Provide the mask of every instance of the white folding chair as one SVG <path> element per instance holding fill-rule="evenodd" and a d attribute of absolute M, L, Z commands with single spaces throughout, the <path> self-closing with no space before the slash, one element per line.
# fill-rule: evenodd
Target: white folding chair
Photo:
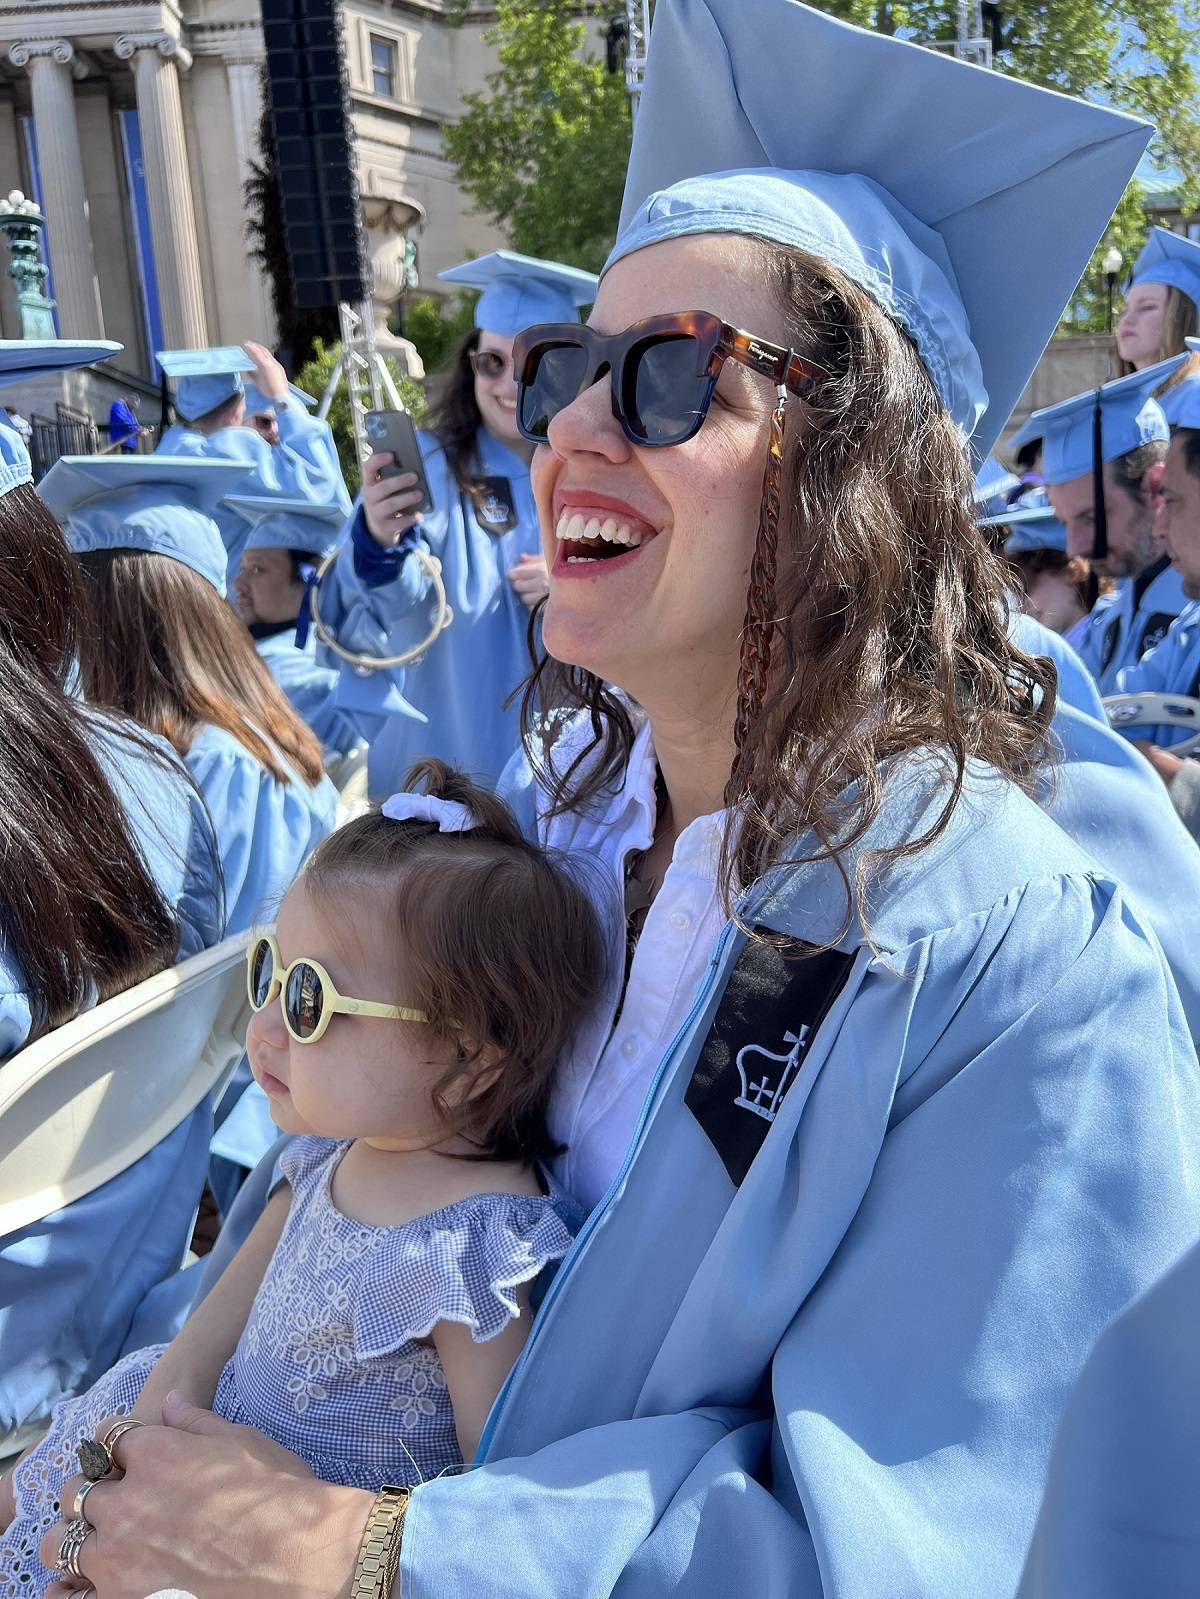
<path fill-rule="evenodd" d="M 327 772 L 339 795 L 337 822 L 339 827 L 366 811 L 368 807 L 368 747 L 364 744 L 357 746 L 347 754 L 327 764 Z"/>
<path fill-rule="evenodd" d="M 41 1038 L 0 1065 L 0 1237 L 24 1227 L 86 1195 L 132 1165 L 166 1136 L 210 1093 L 217 1099 L 242 1055 L 250 1010 L 245 981 L 245 953 L 251 934 L 247 932 L 228 939 L 106 1001 Z"/>

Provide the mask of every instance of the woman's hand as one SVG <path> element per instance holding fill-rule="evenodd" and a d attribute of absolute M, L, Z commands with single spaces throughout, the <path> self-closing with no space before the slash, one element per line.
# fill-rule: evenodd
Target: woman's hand
<path fill-rule="evenodd" d="M 126 1432 L 115 1447 L 124 1476 L 99 1483 L 87 1496 L 86 1515 L 97 1531 L 85 1541 L 78 1564 L 100 1599 L 141 1599 L 161 1589 L 173 1588 L 211 1599 L 346 1599 L 360 1542 L 372 1502 L 371 1494 L 318 1483 L 305 1463 L 252 1428 L 228 1423 L 171 1394 L 162 1408 L 167 1425 Z M 53 1569 L 82 1477 L 73 1479 L 62 1490 L 63 1520 L 49 1531 L 42 1545 L 42 1560 Z M 68 1599 L 79 1592 L 79 1584 L 54 1584 L 45 1599 Z"/>
<path fill-rule="evenodd" d="M 383 469 L 393 464 L 394 456 L 389 451 L 371 455 L 364 465 L 362 475 L 362 506 L 367 527 L 373 539 L 384 548 L 391 548 L 422 518 L 411 509 L 422 502 L 422 491 L 413 487 L 419 482 L 416 473 L 406 473 L 384 479 L 381 475 Z"/>
<path fill-rule="evenodd" d="M 508 569 L 507 577 L 518 596 L 528 608 L 533 609 L 548 593 L 548 567 L 543 556 L 523 553 L 518 563 Z"/>

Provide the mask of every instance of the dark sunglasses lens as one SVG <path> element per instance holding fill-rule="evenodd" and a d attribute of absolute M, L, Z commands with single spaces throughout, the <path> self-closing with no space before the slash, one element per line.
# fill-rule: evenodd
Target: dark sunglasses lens
<path fill-rule="evenodd" d="M 647 445 L 669 445 L 680 441 L 692 432 L 705 411 L 712 385 L 707 376 L 701 375 L 702 365 L 699 345 L 692 336 L 649 341 L 633 352 L 630 358 L 633 369 L 626 385 L 626 402 L 631 427 Z"/>
<path fill-rule="evenodd" d="M 287 1019 L 298 1038 L 308 1038 L 316 1031 L 322 1015 L 324 999 L 322 982 L 317 972 L 305 962 L 301 962 L 292 971 L 288 978 L 285 999 Z"/>
<path fill-rule="evenodd" d="M 519 383 L 519 420 L 525 437 L 543 440 L 554 417 L 577 398 L 585 384 L 587 376 L 587 355 L 581 345 L 549 345 L 536 352 L 528 381 Z"/>
<path fill-rule="evenodd" d="M 260 1009 L 266 1005 L 274 970 L 274 965 L 271 947 L 266 939 L 260 939 L 255 947 L 250 967 L 250 988 L 255 1006 Z"/>
<path fill-rule="evenodd" d="M 493 379 L 499 377 L 507 370 L 508 364 L 507 358 L 499 353 L 488 351 L 480 351 L 475 353 L 472 359 L 474 368 L 477 374 L 483 377 Z"/>

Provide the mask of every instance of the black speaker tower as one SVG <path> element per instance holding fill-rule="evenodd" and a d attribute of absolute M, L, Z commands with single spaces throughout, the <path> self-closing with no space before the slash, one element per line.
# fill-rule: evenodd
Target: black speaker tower
<path fill-rule="evenodd" d="M 273 127 L 275 135 L 284 224 L 297 308 L 321 309 L 343 302 L 358 304 L 369 298 L 370 277 L 362 234 L 360 204 L 352 150 L 349 90 L 337 0 L 261 0 Z"/>

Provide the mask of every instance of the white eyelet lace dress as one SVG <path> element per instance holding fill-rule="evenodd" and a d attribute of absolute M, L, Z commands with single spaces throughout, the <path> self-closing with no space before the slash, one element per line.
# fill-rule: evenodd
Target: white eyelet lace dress
<path fill-rule="evenodd" d="M 476 1343 L 494 1338 L 519 1311 L 513 1290 L 565 1256 L 581 1213 L 564 1197 L 490 1193 L 469 1197 L 395 1228 L 372 1227 L 345 1217 L 333 1207 L 332 1174 L 349 1144 L 302 1136 L 288 1146 L 280 1165 L 293 1193 L 289 1217 L 235 1352 L 222 1373 L 212 1409 L 226 1419 L 255 1426 L 303 1458 L 322 1480 L 376 1491 L 384 1482 L 410 1486 L 462 1466 L 449 1395 L 438 1355 L 425 1340 L 439 1321 L 468 1325 Z M 43 1534 L 58 1518 L 59 1488 L 79 1471 L 74 1447 L 107 1417 L 130 1410 L 164 1345 L 129 1354 L 85 1394 L 57 1405 L 48 1434 L 17 1470 L 14 1482 L 17 1517 L 0 1540 L 0 1589 L 5 1599 L 41 1595 L 52 1580 L 37 1553 Z"/>

